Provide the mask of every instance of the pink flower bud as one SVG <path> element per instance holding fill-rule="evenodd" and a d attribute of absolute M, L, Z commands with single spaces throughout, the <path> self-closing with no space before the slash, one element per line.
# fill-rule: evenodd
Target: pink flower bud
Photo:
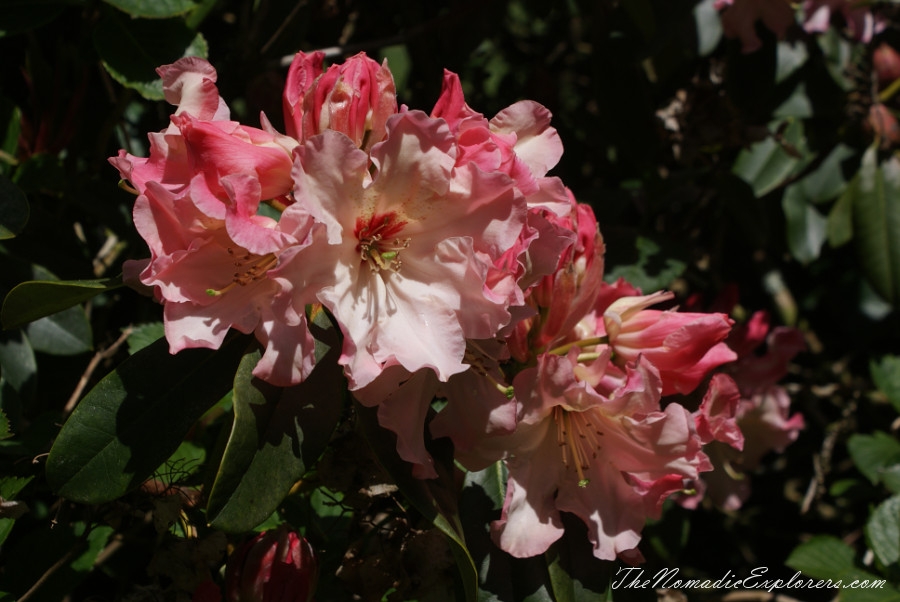
<path fill-rule="evenodd" d="M 887 149 L 892 145 L 900 142 L 900 125 L 891 110 L 882 103 L 875 103 L 871 105 L 866 126 L 871 131 L 879 138 L 881 149 Z"/>
<path fill-rule="evenodd" d="M 349 58 L 342 64 L 336 64 L 323 71 L 323 54 L 319 52 L 308 55 L 301 52 L 297 54 L 290 68 L 284 94 L 283 103 L 288 134 L 301 142 L 328 129 L 336 130 L 349 136 L 358 147 L 367 149 L 384 138 L 386 133 L 385 126 L 387 119 L 398 111 L 394 81 L 386 63 L 380 64 L 361 53 Z"/>
<path fill-rule="evenodd" d="M 878 78 L 878 83 L 880 87 L 885 87 L 900 77 L 900 55 L 889 44 L 881 43 L 873 54 L 873 65 Z"/>
<path fill-rule="evenodd" d="M 227 602 L 305 602 L 312 599 L 316 584 L 318 567 L 313 548 L 309 542 L 285 524 L 274 530 L 261 533 L 238 548 L 228 561 L 225 581 Z"/>

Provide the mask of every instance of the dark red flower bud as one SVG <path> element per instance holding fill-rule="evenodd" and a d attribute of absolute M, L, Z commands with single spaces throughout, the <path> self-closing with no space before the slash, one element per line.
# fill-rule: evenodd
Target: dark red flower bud
<path fill-rule="evenodd" d="M 260 534 L 245 543 L 234 552 L 228 562 L 225 581 L 227 602 L 306 602 L 312 599 L 316 584 L 318 569 L 314 551 L 310 543 L 287 525 L 281 525 L 277 529 Z"/>

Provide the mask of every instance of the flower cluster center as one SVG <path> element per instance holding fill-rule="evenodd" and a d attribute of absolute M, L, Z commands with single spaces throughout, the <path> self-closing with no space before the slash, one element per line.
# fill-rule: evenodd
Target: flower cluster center
<path fill-rule="evenodd" d="M 399 272 L 402 265 L 400 258 L 400 252 L 409 247 L 411 239 L 397 237 L 407 222 L 397 218 L 396 213 L 390 212 L 385 214 L 375 215 L 366 220 L 362 218 L 357 218 L 355 233 L 358 243 L 356 249 L 360 256 L 361 261 L 368 264 L 372 272 L 379 272 L 383 270 L 394 272 Z"/>
<path fill-rule="evenodd" d="M 557 441 L 562 451 L 563 464 L 568 468 L 574 468 L 578 476 L 578 487 L 586 487 L 590 481 L 583 472 L 590 468 L 590 461 L 596 459 L 602 448 L 600 444 L 600 438 L 604 435 L 593 423 L 586 412 L 571 412 L 560 406 L 555 406 L 553 410 L 553 418 L 557 426 Z"/>

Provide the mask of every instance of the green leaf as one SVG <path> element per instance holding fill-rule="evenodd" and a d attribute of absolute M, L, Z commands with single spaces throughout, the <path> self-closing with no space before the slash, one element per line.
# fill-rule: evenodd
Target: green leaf
<path fill-rule="evenodd" d="M 189 349 L 170 356 L 167 341 L 163 339 L 133 355 L 103 379 L 84 397 L 61 429 L 47 459 L 46 472 L 49 485 L 60 495 L 82 503 L 93 504 L 113 500 L 141 483 L 174 452 L 197 419 L 231 389 L 232 376 L 248 343 L 248 337 L 231 333 L 217 351 L 202 349 Z"/>
<path fill-rule="evenodd" d="M 300 384 L 286 388 L 278 388 L 253 378 L 252 373 L 262 354 L 257 350 L 246 353 L 234 377 L 234 420 L 230 437 L 210 494 L 207 509 L 208 522 L 214 527 L 229 532 L 249 531 L 268 518 L 279 506 L 292 487 L 311 467 L 325 449 L 343 413 L 346 388 L 341 367 L 337 362 L 341 350 L 336 330 L 332 327 L 327 337 L 329 347 L 317 356 L 317 365 L 311 375 Z"/>
<path fill-rule="evenodd" d="M 849 242 L 853 237 L 853 197 L 855 193 L 852 190 L 852 186 L 848 186 L 838 199 L 832 208 L 828 216 L 827 233 L 828 242 L 832 248 L 837 248 Z"/>
<path fill-rule="evenodd" d="M 693 11 L 697 40 L 697 51 L 699 55 L 704 56 L 710 54 L 717 46 L 722 36 L 723 30 L 721 21 L 721 17 L 715 7 L 715 0 L 703 0 L 694 7 Z"/>
<path fill-rule="evenodd" d="M 895 495 L 882 503 L 872 512 L 866 524 L 865 531 L 870 546 L 880 562 L 885 566 L 893 564 L 900 560 L 900 496 Z"/>
<path fill-rule="evenodd" d="M 160 322 L 144 324 L 135 326 L 127 340 L 129 353 L 131 356 L 164 336 L 164 324 Z"/>
<path fill-rule="evenodd" d="M 786 220 L 786 230 L 788 245 L 793 257 L 802 263 L 806 264 L 818 258 L 826 238 L 827 219 L 817 211 L 813 205 L 808 202 L 803 190 L 799 184 L 793 184 L 786 189 L 782 199 L 782 205 Z"/>
<path fill-rule="evenodd" d="M 89 351 L 93 348 L 93 336 L 91 327 L 83 307 L 71 307 L 62 311 L 29 323 L 25 328 L 34 351 L 61 356 L 75 355 Z"/>
<path fill-rule="evenodd" d="M 33 478 L 32 476 L 24 477 L 19 477 L 8 476 L 0 478 L 0 497 L 8 501 L 15 500 L 18 495 L 21 491 Z M 0 519 L 0 546 L 5 541 L 11 531 L 16 519 L 12 517 L 4 517 Z M 26 511 L 28 506 L 24 506 L 21 510 Z"/>
<path fill-rule="evenodd" d="M 36 384 L 37 362 L 31 345 L 26 334 L 20 331 L 0 333 L 0 373 L 8 384 L 18 393 L 24 397 L 29 398 Z"/>
<path fill-rule="evenodd" d="M 135 89 L 144 97 L 151 100 L 163 100 L 162 82 L 155 70 L 159 66 L 172 63 L 184 56 L 199 56 L 205 58 L 208 53 L 208 47 L 202 35 L 191 30 L 182 19 L 142 20 L 126 21 L 118 14 L 110 12 L 97 25 L 94 32 L 94 44 L 104 66 L 113 78 L 124 86 Z"/>
<path fill-rule="evenodd" d="M 850 188 L 853 198 L 854 237 L 863 271 L 873 288 L 888 302 L 893 304 L 900 300 L 900 160 L 892 156 L 879 165 L 876 149 L 870 147 L 864 155 L 860 169 Z"/>
<path fill-rule="evenodd" d="M 812 101 L 810 99 L 804 82 L 800 82 L 794 88 L 789 97 L 774 110 L 773 117 L 779 119 L 792 118 L 803 119 L 812 117 L 815 113 Z"/>
<path fill-rule="evenodd" d="M 838 28 L 830 27 L 822 34 L 816 36 L 816 40 L 820 47 L 826 60 L 826 66 L 832 78 L 840 87 L 846 91 L 852 90 L 856 84 L 848 75 L 853 50 L 851 44 L 839 32 Z"/>
<path fill-rule="evenodd" d="M 4 301 L 0 316 L 4 330 L 15 328 L 44 317 L 52 315 L 88 300 L 101 293 L 122 287 L 123 283 L 119 277 L 93 280 L 79 280 L 63 281 L 52 279 L 23 282 L 11 290 Z M 54 278 L 50 274 L 47 278 Z"/>
<path fill-rule="evenodd" d="M 892 355 L 883 356 L 877 363 L 874 359 L 869 362 L 870 374 L 875 385 L 888 399 L 897 411 L 900 412 L 900 356 Z"/>
<path fill-rule="evenodd" d="M 612 269 L 608 270 L 604 277 L 606 281 L 611 283 L 623 278 L 646 293 L 657 291 L 667 287 L 685 271 L 686 263 L 672 257 L 671 253 L 661 252 L 661 247 L 651 239 L 639 235 L 634 242 L 639 258 L 631 265 L 619 265 Z"/>
<path fill-rule="evenodd" d="M 808 58 L 808 52 L 804 43 L 800 42 L 793 43 L 785 41 L 780 41 L 776 47 L 776 73 L 775 82 L 779 83 L 791 76 L 794 72 L 805 64 Z"/>
<path fill-rule="evenodd" d="M 775 125 L 778 128 L 784 128 L 779 140 L 775 133 L 740 153 L 732 168 L 732 172 L 751 186 L 757 198 L 761 197 L 782 185 L 790 176 L 799 171 L 808 160 L 802 120 L 790 119 Z"/>
<path fill-rule="evenodd" d="M 844 176 L 843 164 L 856 155 L 855 150 L 843 144 L 837 144 L 817 168 L 804 177 L 800 183 L 807 199 L 815 204 L 830 201 L 843 193 L 847 186 L 847 182 Z"/>
<path fill-rule="evenodd" d="M 197 6 L 193 0 L 103 0 L 108 4 L 117 8 L 128 14 L 134 18 L 166 18 L 178 16 L 187 13 L 194 9 Z"/>
<path fill-rule="evenodd" d="M 379 462 L 414 508 L 447 536 L 460 574 L 465 601 L 474 602 L 478 594 L 478 576 L 473 559 L 466 546 L 462 525 L 459 519 L 452 468 L 435 459 L 435 467 L 439 476 L 435 479 L 418 479 L 413 476 L 410 464 L 400 458 L 396 451 L 397 440 L 395 434 L 380 426 L 377 417 L 377 408 L 367 408 L 356 402 L 355 407 L 363 433 Z"/>
<path fill-rule="evenodd" d="M 900 464 L 896 464 L 892 466 L 886 467 L 880 471 L 879 475 L 884 486 L 892 493 L 900 493 Z"/>
<path fill-rule="evenodd" d="M 22 232 L 29 218 L 29 207 L 27 199 L 24 193 L 4 175 L 0 174 L 0 240 L 13 238 Z"/>
<path fill-rule="evenodd" d="M 848 450 L 857 468 L 874 484 L 880 483 L 882 479 L 882 472 L 900 463 L 900 443 L 893 437 L 881 431 L 877 431 L 872 435 L 861 435 L 857 434 L 850 437 L 847 444 Z"/>
<path fill-rule="evenodd" d="M 843 579 L 845 575 L 856 570 L 854 563 L 855 554 L 853 549 L 836 537 L 822 535 L 814 537 L 793 550 L 786 561 L 786 565 L 810 577 L 818 579 Z"/>

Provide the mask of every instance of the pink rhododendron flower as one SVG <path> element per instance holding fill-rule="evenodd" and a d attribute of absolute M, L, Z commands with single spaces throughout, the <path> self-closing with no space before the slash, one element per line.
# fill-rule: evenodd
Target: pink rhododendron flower
<path fill-rule="evenodd" d="M 253 174 L 261 182 L 263 198 L 272 199 L 291 192 L 291 149 L 297 142 L 276 133 L 246 126 L 229 120 L 229 112 L 215 85 L 216 72 L 207 61 L 194 57 L 188 57 L 159 69 L 167 101 L 177 106 L 168 128 L 162 132 L 149 134 L 151 155 L 147 158 L 134 157 L 123 150 L 110 161 L 140 194 L 145 191 L 147 182 L 153 181 L 178 194 L 189 189 L 197 204 L 209 216 L 222 219 L 227 195 L 218 180 L 224 176 L 237 173 Z M 194 181 L 197 174 L 205 176 L 200 182 Z"/>
<path fill-rule="evenodd" d="M 432 368 L 442 382 L 467 368 L 464 359 L 466 338 L 490 338 L 510 319 L 507 298 L 496 299 L 485 286 L 493 261 L 515 243 L 524 224 L 525 204 L 515 192 L 510 179 L 502 173 L 485 173 L 473 165 L 455 166 L 456 142 L 445 122 L 411 110 L 388 119 L 386 140 L 374 146 L 369 157 L 344 135 L 330 130 L 308 140 L 297 152 L 294 173 L 296 204 L 286 209 L 284 216 L 302 209 L 323 225 L 308 248 L 291 251 L 291 259 L 275 271 L 286 293 L 282 305 L 289 322 L 297 320 L 307 303 L 320 302 L 332 312 L 344 333 L 344 352 L 340 360 L 354 390 L 371 383 L 387 365 L 399 364 L 412 374 L 422 368 Z"/>
<path fill-rule="evenodd" d="M 690 414 L 677 403 L 660 408 L 661 383 L 658 372 L 645 359 L 622 371 L 609 361 L 609 348 L 592 361 L 590 381 L 579 378 L 579 353 L 573 349 L 566 355 L 542 354 L 536 367 L 520 372 L 514 383 L 520 406 L 518 427 L 512 435 L 484 438 L 472 452 L 459 454 L 459 460 L 467 467 L 477 469 L 502 456 L 510 470 L 506 497 L 500 520 L 491 525 L 494 540 L 502 549 L 519 558 L 541 554 L 564 533 L 559 512 L 572 512 L 586 523 L 596 558 L 611 560 L 619 556 L 638 558 L 637 546 L 643 526 L 649 517 L 658 516 L 664 498 L 683 488 L 683 480 L 696 478 L 700 471 L 710 469 Z"/>
<path fill-rule="evenodd" d="M 707 391 L 695 416 L 697 431 L 704 443 L 708 443 L 712 441 L 720 441 L 738 450 L 742 449 L 744 445 L 744 436 L 736 422 L 740 401 L 740 393 L 734 380 L 722 373 L 713 376 L 711 380 Z"/>
<path fill-rule="evenodd" d="M 659 371 L 663 380 L 663 395 L 678 393 L 686 394 L 691 392 L 711 369 L 736 359 L 736 355 L 722 342 L 728 334 L 733 323 L 726 315 L 654 310 L 646 308 L 673 298 L 673 293 L 660 292 L 651 295 L 620 297 L 603 310 L 602 317 L 608 343 L 613 349 L 615 361 L 620 363 L 636 361 L 638 357 L 646 357 Z"/>
<path fill-rule="evenodd" d="M 500 171 L 512 177 L 516 186 L 528 199 L 529 206 L 540 204 L 564 216 L 568 214 L 570 202 L 564 187 L 559 179 L 545 177 L 548 171 L 557 164 L 564 150 L 556 130 L 550 126 L 551 114 L 544 106 L 532 101 L 520 101 L 504 109 L 489 121 L 466 104 L 458 75 L 445 70 L 442 92 L 432 112 L 432 116 L 444 119 L 456 137 L 459 151 L 456 157 L 457 166 L 472 162 L 485 171 Z"/>
<path fill-rule="evenodd" d="M 387 119 L 398 111 L 394 81 L 386 61 L 381 65 L 361 53 L 347 59 L 341 64 L 333 65 L 323 71 L 324 54 L 320 51 L 309 54 L 299 52 L 295 56 L 289 70 L 283 98 L 287 134 L 302 142 L 315 135 L 328 130 L 334 130 L 345 134 L 359 147 L 367 150 L 385 138 Z"/>
<path fill-rule="evenodd" d="M 722 16 L 723 34 L 729 38 L 740 38 L 743 52 L 748 53 L 758 50 L 763 45 L 755 30 L 756 23 L 759 19 L 779 39 L 783 39 L 789 29 L 795 22 L 794 11 L 788 0 L 716 0 L 714 4 L 717 10 L 723 11 Z"/>
<path fill-rule="evenodd" d="M 245 333 L 255 332 L 267 351 L 254 371 L 254 375 L 279 385 L 294 384 L 312 372 L 314 343 L 304 324 L 277 324 L 271 308 L 271 300 L 278 290 L 277 284 L 267 276 L 268 270 L 278 265 L 278 257 L 284 249 L 304 243 L 309 224 L 286 219 L 278 222 L 255 214 L 260 198 L 259 183 L 250 176 L 238 174 L 221 179 L 230 199 L 224 220 L 215 220 L 201 213 L 188 195 L 177 196 L 155 182 L 148 182 L 146 194 L 138 197 L 134 210 L 135 225 L 152 250 L 150 259 L 125 265 L 126 277 L 138 279 L 143 285 L 153 288 L 158 299 L 164 302 L 164 326 L 171 353 L 197 347 L 218 348 L 231 327 Z"/>
<path fill-rule="evenodd" d="M 434 398 L 439 397 L 447 400 L 447 404 L 429 425 L 432 437 L 450 437 L 458 453 L 469 451 L 484 437 L 512 433 L 516 427 L 516 402 L 496 359 L 504 353 L 501 340 L 479 341 L 469 340 L 464 358 L 470 369 L 453 375 L 444 383 L 440 382 L 432 369 L 422 369 L 412 375 L 400 365 L 389 366 L 369 385 L 354 392 L 354 396 L 364 405 L 372 407 L 377 406 L 379 424 L 398 434 L 397 452 L 399 456 L 412 464 L 413 475 L 418 478 L 437 478 L 433 459 L 426 449 L 424 434 L 427 416 Z"/>

